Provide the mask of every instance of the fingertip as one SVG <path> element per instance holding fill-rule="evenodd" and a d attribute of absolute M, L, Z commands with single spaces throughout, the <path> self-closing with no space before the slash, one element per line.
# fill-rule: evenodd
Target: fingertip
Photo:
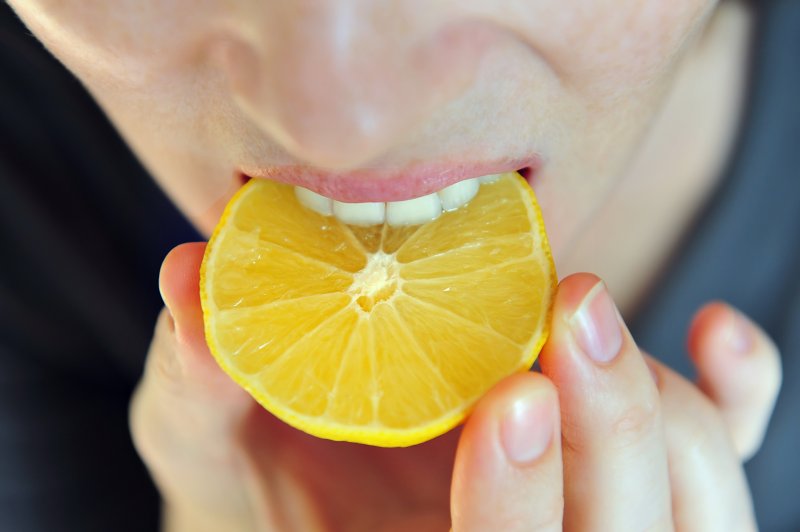
<path fill-rule="evenodd" d="M 548 378 L 537 372 L 521 372 L 507 377 L 494 386 L 488 393 L 479 400 L 464 426 L 461 436 L 459 447 L 482 447 L 474 454 L 487 456 L 501 452 L 508 457 L 508 442 L 503 443 L 504 439 L 511 437 L 515 438 L 513 445 L 524 439 L 510 434 L 509 417 L 515 417 L 523 424 L 527 421 L 532 421 L 523 428 L 529 432 L 538 429 L 543 417 L 548 413 L 539 411 L 538 404 L 553 409 L 553 416 L 558 417 L 558 400 L 556 388 Z M 525 412 L 534 414 L 526 419 Z M 553 423 L 558 429 L 557 418 Z"/>
<path fill-rule="evenodd" d="M 781 385 L 782 375 L 779 353 L 769 336 L 755 323 L 733 307 L 723 302 L 712 302 L 701 308 L 694 317 L 690 327 L 687 340 L 688 352 L 698 371 L 698 386 L 719 408 L 728 425 L 739 454 L 745 459 L 751 456 L 759 447 Z"/>
<path fill-rule="evenodd" d="M 174 322 L 175 335 L 179 342 L 196 350 L 205 348 L 205 339 L 202 308 L 200 303 L 199 282 L 200 268 L 206 246 L 205 242 L 181 244 L 172 249 L 167 255 L 162 263 L 159 278 L 159 289 L 163 300 Z"/>
<path fill-rule="evenodd" d="M 517 467 L 529 467 L 543 457 L 551 446 L 559 425 L 559 416 L 556 390 L 547 378 L 541 375 L 531 374 L 528 377 L 517 379 L 518 384 L 512 383 L 510 390 L 498 409 L 499 425 L 499 439 L 507 461 Z"/>
<path fill-rule="evenodd" d="M 735 352 L 728 344 L 728 338 L 731 334 L 731 329 L 734 325 L 734 310 L 726 303 L 719 301 L 714 301 L 705 305 L 698 310 L 692 319 L 687 336 L 687 349 L 689 356 L 698 370 L 699 384 L 708 395 L 718 400 L 720 396 L 730 395 L 725 391 L 732 387 L 740 364 L 736 364 Z"/>
<path fill-rule="evenodd" d="M 548 378 L 537 372 L 527 371 L 517 373 L 505 378 L 495 385 L 476 405 L 465 426 L 465 431 L 470 433 L 476 430 L 484 430 L 491 429 L 490 425 L 495 424 L 503 419 L 504 415 L 509 411 L 519 407 L 515 405 L 534 397 L 538 402 L 550 402 L 557 408 L 558 398 L 556 388 Z M 474 437 L 471 433 L 465 437 Z"/>
<path fill-rule="evenodd" d="M 738 352 L 746 352 L 752 348 L 749 330 L 753 328 L 748 319 L 739 317 L 737 312 L 729 305 L 721 301 L 713 301 L 700 308 L 695 314 L 691 321 L 687 337 L 687 349 L 691 358 L 697 363 L 705 356 L 717 353 Z"/>
<path fill-rule="evenodd" d="M 178 307 L 199 301 L 198 285 L 199 281 L 199 272 L 206 246 L 205 242 L 182 243 L 169 251 L 162 263 L 159 274 L 159 290 L 165 305 L 172 313 Z"/>
<path fill-rule="evenodd" d="M 168 253 L 162 263 L 159 276 L 159 287 L 163 300 L 172 320 L 173 330 L 169 330 L 177 342 L 175 355 L 192 379 L 202 382 L 204 386 L 212 386 L 221 395 L 237 396 L 241 391 L 219 367 L 213 358 L 206 343 L 203 312 L 200 301 L 199 279 L 201 266 L 207 244 L 202 241 L 178 245 Z"/>
<path fill-rule="evenodd" d="M 567 359 L 571 350 L 567 347 L 572 343 L 571 332 L 568 323 L 571 318 L 586 296 L 594 287 L 603 282 L 601 278 L 591 273 L 574 273 L 561 280 L 553 302 L 550 333 L 548 338 L 539 356 L 539 362 L 544 374 L 558 381 L 572 377 L 570 367 L 572 366 Z"/>
<path fill-rule="evenodd" d="M 729 306 L 723 301 L 716 300 L 705 304 L 697 310 L 692 318 L 689 330 L 690 335 L 702 332 L 706 328 L 712 327 L 723 318 L 728 311 Z"/>
<path fill-rule="evenodd" d="M 550 393 L 557 401 L 555 385 L 548 378 L 540 373 L 533 371 L 522 371 L 511 375 L 503 379 L 499 382 L 480 400 L 479 405 L 494 405 L 503 404 L 525 394 L 534 393 Z"/>
<path fill-rule="evenodd" d="M 745 367 L 741 365 L 755 358 L 764 358 L 757 355 L 766 354 L 768 359 L 776 350 L 773 343 L 758 325 L 729 304 L 719 301 L 715 301 L 705 305 L 697 311 L 691 322 L 687 336 L 687 351 L 701 375 L 701 379 L 705 376 L 718 381 L 720 376 L 730 372 L 732 367 Z"/>
<path fill-rule="evenodd" d="M 603 282 L 601 278 L 596 275 L 591 273 L 582 272 L 569 275 L 560 281 L 559 284 L 554 304 L 554 312 L 557 311 L 572 313 L 576 307 L 578 307 L 583 300 L 586 294 L 599 283 Z"/>

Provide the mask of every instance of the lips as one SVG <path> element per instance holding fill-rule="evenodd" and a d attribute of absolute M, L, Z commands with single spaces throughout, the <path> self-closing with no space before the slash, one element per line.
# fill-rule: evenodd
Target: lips
<path fill-rule="evenodd" d="M 398 168 L 367 168 L 344 172 L 329 172 L 305 166 L 244 166 L 239 169 L 244 177 L 271 179 L 280 182 L 305 188 L 336 201 L 352 203 L 404 201 L 434 193 L 463 180 L 488 175 L 522 170 L 529 181 L 541 165 L 541 160 L 536 155 L 524 158 L 469 164 L 424 163 Z"/>

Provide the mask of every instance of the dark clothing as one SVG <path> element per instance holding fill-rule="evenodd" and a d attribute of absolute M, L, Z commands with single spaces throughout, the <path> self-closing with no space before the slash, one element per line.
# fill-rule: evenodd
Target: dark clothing
<path fill-rule="evenodd" d="M 141 532 L 158 530 L 159 496 L 132 445 L 127 422 L 128 400 L 139 377 L 161 303 L 157 287 L 158 271 L 165 254 L 180 242 L 202 240 L 145 172 L 85 90 L 26 30 L 3 1 L 0 10 L 0 532 Z"/>
<path fill-rule="evenodd" d="M 179 243 L 202 239 L 145 172 L 82 86 L 30 35 L 4 2 L 0 8 L 0 319 L 0 532 L 44 531 L 153 531 L 158 529 L 159 496 L 131 444 L 127 422 L 128 400 L 141 372 L 161 302 L 157 287 L 158 269 L 167 251 Z M 763 531 L 800 530 L 800 431 L 796 412 L 800 406 L 800 256 L 797 233 L 800 228 L 800 68 L 800 2 L 768 3 L 754 51 L 753 84 L 738 149 L 724 180 L 642 308 L 632 328 L 641 344 L 655 354 L 675 356 L 667 362 L 687 373 L 683 344 L 688 318 L 701 303 L 712 298 L 725 298 L 761 323 L 782 348 L 786 382 L 764 449 L 747 467 Z"/>

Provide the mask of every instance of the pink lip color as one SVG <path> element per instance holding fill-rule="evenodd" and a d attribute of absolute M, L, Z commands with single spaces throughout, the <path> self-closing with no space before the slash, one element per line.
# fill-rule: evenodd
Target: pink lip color
<path fill-rule="evenodd" d="M 528 168 L 532 177 L 541 165 L 541 159 L 536 155 L 524 158 L 478 163 L 445 164 L 440 162 L 419 164 L 397 169 L 389 168 L 358 169 L 348 172 L 332 172 L 301 166 L 243 166 L 239 171 L 247 177 L 266 178 L 292 185 L 304 187 L 327 197 L 344 202 L 379 202 L 407 200 L 435 192 L 460 181 L 485 175 L 516 171 L 523 168 Z"/>

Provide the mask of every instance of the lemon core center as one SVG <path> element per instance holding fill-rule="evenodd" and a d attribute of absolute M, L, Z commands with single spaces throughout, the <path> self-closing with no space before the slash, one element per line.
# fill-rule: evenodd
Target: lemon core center
<path fill-rule="evenodd" d="M 379 251 L 369 256 L 365 267 L 354 275 L 353 282 L 348 291 L 362 310 L 368 312 L 379 303 L 390 300 L 397 290 L 399 279 L 399 266 L 394 255 Z"/>

